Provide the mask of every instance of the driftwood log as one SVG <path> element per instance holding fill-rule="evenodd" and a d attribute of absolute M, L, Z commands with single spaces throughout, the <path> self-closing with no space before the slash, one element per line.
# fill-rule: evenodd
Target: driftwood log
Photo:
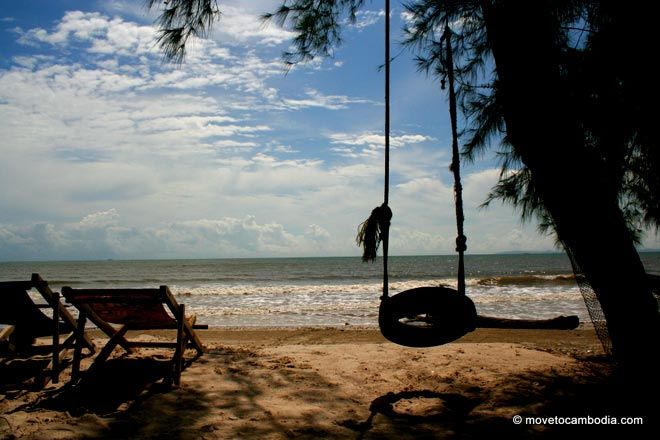
<path fill-rule="evenodd" d="M 564 316 L 560 316 L 549 319 L 511 319 L 477 315 L 477 322 L 476 326 L 482 328 L 528 329 L 559 329 L 566 330 L 578 328 L 579 323 L 579 319 L 576 315 Z M 660 276 L 653 274 L 647 274 L 646 279 L 649 286 L 656 295 L 660 292 Z"/>
<path fill-rule="evenodd" d="M 549 319 L 511 319 L 478 315 L 476 327 L 485 328 L 525 329 L 557 329 L 566 330 L 578 328 L 579 323 L 579 319 L 577 315 L 561 316 Z"/>

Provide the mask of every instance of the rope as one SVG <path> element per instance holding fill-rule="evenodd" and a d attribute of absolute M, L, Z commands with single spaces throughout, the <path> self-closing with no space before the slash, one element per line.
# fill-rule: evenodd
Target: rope
<path fill-rule="evenodd" d="M 390 148 L 390 6 L 390 0 L 385 0 L 385 97 L 385 113 L 384 200 L 382 205 L 372 210 L 370 217 L 359 226 L 356 238 L 357 244 L 363 247 L 363 261 L 375 261 L 379 244 L 383 243 L 383 276 L 382 299 L 388 298 L 389 275 L 388 270 L 388 251 L 390 222 L 392 217 L 392 213 L 388 205 L 389 200 Z M 451 31 L 446 20 L 443 37 L 446 47 L 447 78 L 449 83 L 449 101 L 452 136 L 452 162 L 450 168 L 454 176 L 454 189 L 457 227 L 456 250 L 458 254 L 458 292 L 465 296 L 465 274 L 464 255 L 467 239 L 464 233 L 464 220 L 462 190 L 460 171 L 460 154 L 458 144 L 457 113 L 453 59 L 453 53 L 451 43 Z"/>
<path fill-rule="evenodd" d="M 388 298 L 388 287 L 389 283 L 388 276 L 388 255 L 389 233 L 390 220 L 392 215 L 391 211 L 388 206 L 389 198 L 389 178 L 390 146 L 390 0 L 385 0 L 385 146 L 384 195 L 384 201 L 382 207 L 384 211 L 385 215 L 381 224 L 381 234 L 383 246 L 383 298 Z M 389 212 L 389 218 L 386 217 Z"/>
<path fill-rule="evenodd" d="M 467 239 L 464 233 L 464 219 L 461 178 L 460 173 L 460 156 L 458 144 L 457 119 L 456 97 L 454 85 L 454 76 L 453 53 L 451 42 L 451 32 L 448 21 L 445 22 L 445 28 L 443 38 L 446 45 L 446 53 L 447 75 L 449 90 L 449 105 L 452 135 L 452 161 L 450 167 L 454 177 L 454 186 L 455 204 L 457 228 L 456 249 L 458 253 L 458 260 L 457 289 L 460 294 L 465 295 L 465 278 L 464 253 L 468 247 L 466 245 Z"/>

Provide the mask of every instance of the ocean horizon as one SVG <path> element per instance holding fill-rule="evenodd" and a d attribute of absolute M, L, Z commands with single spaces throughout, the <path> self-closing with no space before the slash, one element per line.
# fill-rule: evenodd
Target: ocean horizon
<path fill-rule="evenodd" d="M 312 326 L 376 326 L 379 300 L 382 289 L 382 261 L 380 257 L 375 263 L 363 263 L 358 256 L 349 257 L 247 258 L 134 260 L 54 261 L 0 262 L 0 281 L 29 279 L 31 273 L 39 273 L 56 291 L 64 286 L 95 288 L 134 288 L 167 285 L 188 310 L 196 314 L 199 322 L 220 327 L 289 327 Z M 467 294 L 473 299 L 479 314 L 512 318 L 541 319 L 562 315 L 578 315 L 584 325 L 590 324 L 589 317 L 566 254 L 560 253 L 525 253 L 471 254 L 466 256 L 466 272 Z M 453 255 L 428 255 L 424 256 L 391 256 L 389 263 L 389 289 L 392 294 L 415 287 L 441 285 L 455 287 L 457 257 Z M 660 252 L 641 252 L 641 256 L 648 272 L 660 274 Z"/>
<path fill-rule="evenodd" d="M 206 257 L 187 257 L 183 258 L 171 257 L 151 257 L 131 258 L 111 257 L 89 258 L 85 259 L 75 258 L 47 259 L 28 259 L 6 260 L 0 259 L 0 264 L 7 263 L 41 263 L 78 262 L 133 261 L 168 261 L 193 260 L 197 261 L 214 260 L 250 260 L 283 259 L 310 259 L 343 258 L 360 258 L 359 255 L 353 254 L 351 255 L 336 255 L 316 256 L 312 255 L 290 256 L 262 256 L 258 257 L 242 256 L 214 257 L 210 256 Z M 466 258 L 473 256 L 523 255 L 557 255 L 555 254 L 566 255 L 561 251 L 556 251 L 546 250 L 544 251 L 506 251 L 490 253 L 471 253 L 466 255 Z M 456 253 L 448 254 L 390 254 L 388 258 L 409 257 L 457 257 Z M 660 250 L 650 250 L 638 251 L 641 253 L 660 253 Z M 382 257 L 380 254 L 374 264 L 382 263 Z"/>

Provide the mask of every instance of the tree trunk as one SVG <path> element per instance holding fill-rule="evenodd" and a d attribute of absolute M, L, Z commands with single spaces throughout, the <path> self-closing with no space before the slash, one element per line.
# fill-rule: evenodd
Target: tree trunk
<path fill-rule="evenodd" d="M 623 218 L 615 192 L 600 161 L 587 150 L 578 118 L 571 114 L 574 109 L 562 84 L 559 57 L 559 25 L 549 8 L 552 2 L 544 1 L 482 0 L 487 32 L 495 62 L 498 80 L 498 91 L 502 97 L 508 139 L 532 174 L 532 182 L 553 220 L 559 238 L 581 269 L 597 295 L 606 318 L 615 357 L 623 368 L 626 377 L 641 379 L 639 373 L 649 374 L 651 370 L 648 354 L 657 348 L 659 321 L 657 304 L 645 282 L 645 271 Z"/>

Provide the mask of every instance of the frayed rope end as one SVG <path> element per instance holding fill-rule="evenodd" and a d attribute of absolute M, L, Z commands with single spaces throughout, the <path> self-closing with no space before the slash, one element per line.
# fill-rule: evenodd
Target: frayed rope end
<path fill-rule="evenodd" d="M 380 243 L 383 239 L 383 235 L 389 227 L 392 216 L 392 212 L 388 206 L 384 204 L 373 209 L 368 219 L 363 222 L 359 225 L 356 240 L 357 245 L 363 248 L 362 262 L 374 261 L 377 256 L 377 251 Z"/>

